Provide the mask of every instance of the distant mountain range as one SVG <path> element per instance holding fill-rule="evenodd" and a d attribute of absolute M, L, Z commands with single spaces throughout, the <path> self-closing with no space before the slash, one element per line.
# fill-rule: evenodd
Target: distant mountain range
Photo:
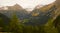
<path fill-rule="evenodd" d="M 27 12 L 31 10 L 26 11 L 28 10 L 23 8 L 19 5 L 17 4 L 13 6 L 5 6 L 9 9 L 6 10 L 5 11 L 3 6 L 1 10 L 0 8 L 0 13 L 1 13 L 9 17 L 10 19 L 12 16 L 14 12 L 20 20 L 29 19 L 29 22 L 25 22 L 24 24 L 33 25 L 37 25 L 35 24 L 39 25 L 46 24 L 49 19 L 54 16 L 54 13 L 52 12 L 56 12 L 54 10 L 56 9 L 54 5 L 55 4 L 44 5 L 46 6 L 40 7 L 40 5 L 37 5 L 31 12 Z"/>

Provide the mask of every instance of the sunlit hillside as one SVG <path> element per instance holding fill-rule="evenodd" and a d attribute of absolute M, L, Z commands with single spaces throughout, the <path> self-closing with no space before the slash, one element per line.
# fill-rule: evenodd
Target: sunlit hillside
<path fill-rule="evenodd" d="M 53 4 L 49 4 L 44 6 L 40 8 L 39 9 L 43 12 L 45 12 L 49 10 L 54 4 L 52 3 Z"/>

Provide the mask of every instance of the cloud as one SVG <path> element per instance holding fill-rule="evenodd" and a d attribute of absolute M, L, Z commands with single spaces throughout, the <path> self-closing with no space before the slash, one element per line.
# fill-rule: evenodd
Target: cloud
<path fill-rule="evenodd" d="M 50 3 L 56 0 L 0 0 L 0 5 L 4 6 L 11 5 L 15 5 L 13 4 L 17 3 L 23 7 L 24 8 L 33 8 L 37 5 L 40 4 L 41 6 L 41 4 L 45 5 Z"/>

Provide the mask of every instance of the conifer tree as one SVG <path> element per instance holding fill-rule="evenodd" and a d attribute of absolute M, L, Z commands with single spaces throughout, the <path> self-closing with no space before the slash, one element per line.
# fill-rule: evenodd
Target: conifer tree
<path fill-rule="evenodd" d="M 20 25 L 20 21 L 17 17 L 15 13 L 12 15 L 11 21 L 9 25 L 9 26 L 8 30 L 15 33 L 19 33 L 17 32 L 21 33 L 20 28 L 21 30 Z"/>

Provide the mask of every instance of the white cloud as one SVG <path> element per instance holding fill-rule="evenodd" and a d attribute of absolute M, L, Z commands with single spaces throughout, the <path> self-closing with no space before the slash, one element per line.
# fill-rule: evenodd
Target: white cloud
<path fill-rule="evenodd" d="M 50 3 L 56 0 L 0 0 L 0 5 L 6 6 L 9 5 L 14 5 L 16 3 L 20 4 L 23 8 L 33 8 L 37 5 L 40 4 L 41 6 L 41 4 L 45 5 Z"/>

